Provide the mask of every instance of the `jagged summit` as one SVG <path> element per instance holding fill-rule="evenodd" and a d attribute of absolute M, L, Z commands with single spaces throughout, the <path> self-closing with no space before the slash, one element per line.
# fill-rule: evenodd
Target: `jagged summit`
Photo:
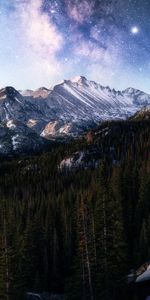
<path fill-rule="evenodd" d="M 20 94 L 14 87 L 8 86 L 7 87 L 0 89 L 0 98 L 7 98 L 5 97 L 13 98 L 19 95 L 20 97 Z"/>
<path fill-rule="evenodd" d="M 76 83 L 85 85 L 88 84 L 89 81 L 88 81 L 86 77 L 82 76 L 77 76 L 72 79 L 71 80 L 72 83 Z"/>
<path fill-rule="evenodd" d="M 136 91 L 134 90 L 138 91 L 138 90 L 131 87 L 129 87 L 127 88 L 121 92 L 128 93 L 132 93 Z"/>

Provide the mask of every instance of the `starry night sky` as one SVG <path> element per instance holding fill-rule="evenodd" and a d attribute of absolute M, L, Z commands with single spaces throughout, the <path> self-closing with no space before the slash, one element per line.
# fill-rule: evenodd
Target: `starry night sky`
<path fill-rule="evenodd" d="M 45 86 L 49 87 L 54 84 L 58 83 L 63 79 L 69 79 L 79 75 L 85 76 L 89 79 L 94 80 L 102 84 L 122 90 L 130 86 L 141 89 L 150 93 L 150 0 L 0 0 L 0 88 L 10 84 L 18 89 L 33 88 L 37 88 L 41 86 Z"/>

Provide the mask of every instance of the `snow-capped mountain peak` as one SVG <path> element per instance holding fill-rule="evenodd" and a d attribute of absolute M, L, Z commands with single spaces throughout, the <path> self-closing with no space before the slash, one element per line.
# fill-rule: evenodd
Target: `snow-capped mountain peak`
<path fill-rule="evenodd" d="M 70 80 L 66 80 L 56 85 L 53 89 L 49 89 L 42 87 L 34 91 L 30 90 L 22 91 L 19 92 L 12 87 L 7 87 L 0 90 L 0 124 L 6 124 L 7 132 L 14 130 L 18 134 L 17 129 L 19 125 L 19 135 L 22 129 L 26 127 L 26 133 L 30 129 L 45 138 L 49 138 L 69 136 L 76 136 L 84 132 L 88 128 L 104 120 L 125 119 L 132 116 L 144 107 L 150 104 L 150 95 L 147 94 L 137 89 L 129 88 L 123 91 L 117 91 L 107 86 L 105 87 L 94 81 L 90 81 L 83 76 L 79 76 Z"/>
<path fill-rule="evenodd" d="M 87 77 L 81 76 L 77 76 L 72 79 L 71 80 L 72 83 L 75 83 L 83 85 L 88 85 L 89 83 L 89 81 L 85 78 Z"/>
<path fill-rule="evenodd" d="M 136 92 L 134 91 L 138 91 L 138 90 L 131 87 L 126 88 L 123 92 L 124 93 L 126 93 L 130 94 Z"/>

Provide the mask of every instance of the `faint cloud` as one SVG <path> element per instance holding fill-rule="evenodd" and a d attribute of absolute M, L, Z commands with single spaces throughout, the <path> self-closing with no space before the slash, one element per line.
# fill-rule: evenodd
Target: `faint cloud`
<path fill-rule="evenodd" d="M 74 51 L 75 55 L 81 56 L 82 57 L 88 59 L 90 65 L 91 64 L 98 62 L 103 66 L 108 66 L 117 64 L 118 58 L 120 58 L 121 52 L 120 54 L 119 48 L 118 48 L 114 45 L 110 44 L 109 47 L 100 47 L 98 44 L 91 41 L 83 40 L 81 40 L 78 44 L 78 46 L 75 46 Z"/>
<path fill-rule="evenodd" d="M 13 4 L 13 10 L 10 11 L 9 20 L 10 24 L 12 24 L 12 30 L 17 33 L 18 41 L 16 37 L 16 43 L 15 47 L 20 47 L 20 58 L 18 61 L 19 77 L 26 78 L 25 80 L 28 85 L 31 86 L 30 81 L 33 86 L 43 85 L 49 82 L 53 82 L 63 74 L 63 66 L 58 56 L 59 52 L 63 49 L 64 44 L 64 40 L 62 34 L 58 30 L 56 26 L 52 21 L 48 13 L 43 10 L 43 0 L 10 0 Z M 23 64 L 23 69 L 21 65 L 21 64 Z"/>
<path fill-rule="evenodd" d="M 78 0 L 68 0 L 70 1 L 66 1 L 66 3 L 68 15 L 70 18 L 81 24 L 88 21 L 88 20 L 93 14 L 94 13 L 95 1 L 83 0 L 82 1 Z"/>
<path fill-rule="evenodd" d="M 92 59 L 94 61 L 96 61 L 102 59 L 103 56 L 104 58 L 105 50 L 101 48 L 100 48 L 96 45 L 90 41 L 81 41 L 79 46 L 75 46 L 74 50 L 75 54 L 81 56 Z"/>
<path fill-rule="evenodd" d="M 61 48 L 63 44 L 63 38 L 59 32 L 58 32 L 56 27 L 49 18 L 48 14 L 42 11 L 42 9 L 43 1 L 41 0 L 24 0 L 20 1 L 16 0 L 15 1 L 16 14 L 19 16 L 21 23 L 22 28 L 23 26 L 23 31 L 24 37 L 26 40 L 27 46 L 29 47 L 38 54 L 43 57 L 47 57 L 51 55 L 55 55 Z"/>

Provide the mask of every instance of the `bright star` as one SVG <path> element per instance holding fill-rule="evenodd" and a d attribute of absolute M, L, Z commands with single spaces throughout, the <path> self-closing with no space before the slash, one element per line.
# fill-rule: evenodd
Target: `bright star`
<path fill-rule="evenodd" d="M 134 34 L 138 34 L 139 32 L 139 28 L 137 26 L 133 26 L 131 29 L 131 33 Z"/>

